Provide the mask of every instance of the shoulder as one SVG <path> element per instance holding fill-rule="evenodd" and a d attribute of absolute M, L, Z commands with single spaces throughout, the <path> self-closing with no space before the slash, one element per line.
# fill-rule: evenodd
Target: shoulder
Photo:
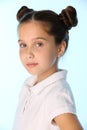
<path fill-rule="evenodd" d="M 22 86 L 19 96 L 19 98 L 22 98 L 24 96 L 31 86 L 34 79 L 31 75 L 30 77 L 26 78 Z"/>
<path fill-rule="evenodd" d="M 50 85 L 49 90 L 50 88 L 48 97 L 53 98 L 58 98 L 59 99 L 61 97 L 68 97 L 69 98 L 70 97 L 73 101 L 74 99 L 73 98 L 73 94 L 71 89 L 70 86 L 66 80 L 62 79 L 61 80 L 57 80 L 57 81 L 51 84 Z"/>
<path fill-rule="evenodd" d="M 48 95 L 46 101 L 48 103 L 46 103 L 49 109 L 50 117 L 51 120 L 55 118 L 55 117 L 65 113 L 76 113 L 76 111 L 75 104 L 72 92 L 69 85 L 65 80 L 63 80 L 55 82 L 54 86 L 53 86 Z"/>

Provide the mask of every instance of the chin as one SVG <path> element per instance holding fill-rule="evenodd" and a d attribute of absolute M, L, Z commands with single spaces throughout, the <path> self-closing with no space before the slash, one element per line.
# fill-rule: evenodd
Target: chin
<path fill-rule="evenodd" d="M 37 75 L 39 74 L 35 71 L 33 71 L 27 70 L 29 74 L 33 75 Z"/>

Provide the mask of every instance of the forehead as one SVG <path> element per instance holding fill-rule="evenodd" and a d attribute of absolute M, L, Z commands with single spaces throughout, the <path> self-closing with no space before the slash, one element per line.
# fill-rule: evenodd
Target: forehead
<path fill-rule="evenodd" d="M 34 31 L 37 30 L 37 32 L 41 31 L 47 33 L 49 33 L 50 28 L 49 30 L 50 26 L 50 24 L 49 23 L 38 21 L 32 20 L 30 21 L 19 24 L 18 29 L 18 31 L 26 31 L 24 30 L 28 31 L 32 31 L 30 30 Z"/>
<path fill-rule="evenodd" d="M 44 25 L 44 23 L 35 21 L 31 21 L 29 22 L 20 24 L 18 28 L 18 36 L 20 40 L 26 40 L 24 41 L 28 40 L 27 41 L 38 38 L 38 37 L 41 38 L 46 39 L 46 40 L 51 42 L 52 40 L 54 43 L 54 36 L 50 35 L 47 31 L 48 26 Z"/>

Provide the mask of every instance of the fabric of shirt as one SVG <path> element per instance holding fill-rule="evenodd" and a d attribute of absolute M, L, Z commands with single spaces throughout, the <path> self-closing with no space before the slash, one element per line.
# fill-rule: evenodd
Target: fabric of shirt
<path fill-rule="evenodd" d="M 13 129 L 14 130 L 60 130 L 58 126 L 53 122 L 53 120 L 55 117 L 65 113 L 71 113 L 75 114 L 76 112 L 75 105 L 72 93 L 69 85 L 66 80 L 66 76 L 67 72 L 66 70 L 62 70 L 53 74 L 42 81 L 34 85 L 36 83 L 37 79 L 37 77 L 35 76 L 31 77 L 27 80 L 25 82 L 21 91 L 19 101 L 17 110 L 14 124 Z"/>

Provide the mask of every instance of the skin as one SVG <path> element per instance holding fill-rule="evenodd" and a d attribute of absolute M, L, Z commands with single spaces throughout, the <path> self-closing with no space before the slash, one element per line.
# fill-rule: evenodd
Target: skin
<path fill-rule="evenodd" d="M 55 43 L 54 37 L 49 35 L 43 28 L 43 26 L 38 22 L 36 22 L 32 21 L 34 22 L 25 23 L 21 24 L 18 29 L 19 40 L 18 40 L 20 48 L 19 54 L 20 52 L 20 58 L 24 66 L 28 71 L 30 73 L 38 76 L 38 82 L 46 78 L 55 72 L 58 71 L 57 65 L 58 57 L 60 57 L 61 53 L 65 50 L 65 46 L 62 44 L 66 44 L 63 42 L 59 48 Z M 33 26 L 33 30 L 32 28 Z"/>
<path fill-rule="evenodd" d="M 36 82 L 39 82 L 43 80 L 49 76 L 57 71 L 58 71 L 58 60 L 63 54 L 65 50 L 66 45 L 65 41 L 62 41 L 60 45 L 57 45 L 56 46 L 54 37 L 50 35 L 46 32 L 44 28 L 40 22 L 34 21 L 32 19 L 32 21 L 25 23 L 19 25 L 18 30 L 18 35 L 19 39 L 18 41 L 20 49 L 19 48 L 20 58 L 22 62 L 22 63 L 29 73 L 33 74 L 38 76 L 38 81 Z M 76 116 L 77 115 L 69 114 L 71 113 L 67 113 L 56 117 L 55 118 L 53 121 L 59 126 L 60 130 L 83 130 Z"/>

